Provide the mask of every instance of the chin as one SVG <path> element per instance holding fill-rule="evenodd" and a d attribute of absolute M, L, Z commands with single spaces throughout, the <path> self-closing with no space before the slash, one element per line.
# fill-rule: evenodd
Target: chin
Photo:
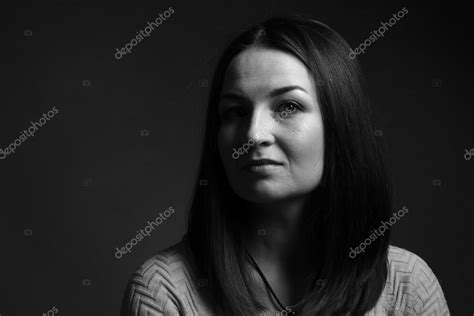
<path fill-rule="evenodd" d="M 241 198 L 249 202 L 258 203 L 272 203 L 277 201 L 282 200 L 288 197 L 288 195 L 274 189 L 271 190 L 267 188 L 259 188 L 243 187 L 241 186 L 237 188 L 234 188 L 236 194 Z"/>

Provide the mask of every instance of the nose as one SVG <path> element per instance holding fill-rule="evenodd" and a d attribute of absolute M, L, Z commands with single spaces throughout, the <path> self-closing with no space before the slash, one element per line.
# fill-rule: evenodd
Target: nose
<path fill-rule="evenodd" d="M 254 109 L 251 114 L 249 120 L 246 135 L 247 140 L 251 140 L 251 139 L 255 142 L 255 146 L 266 146 L 270 145 L 273 141 L 273 136 L 271 132 L 273 121 L 272 123 L 273 117 L 263 109 Z"/>

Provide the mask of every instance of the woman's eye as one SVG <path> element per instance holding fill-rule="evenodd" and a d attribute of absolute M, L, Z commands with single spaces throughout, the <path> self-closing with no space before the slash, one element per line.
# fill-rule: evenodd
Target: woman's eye
<path fill-rule="evenodd" d="M 248 114 L 249 114 L 249 110 L 241 106 L 231 106 L 222 111 L 221 115 L 221 119 L 225 121 L 236 119 L 240 118 Z M 297 110 L 301 110 L 299 104 L 293 101 L 285 101 L 279 105 L 277 112 L 278 113 L 278 117 L 283 119 L 294 114 Z"/>
<path fill-rule="evenodd" d="M 294 112 L 299 109 L 299 107 L 297 103 L 293 102 L 285 102 L 281 104 L 279 108 L 280 116 L 282 116 L 284 117 L 288 116 Z"/>
<path fill-rule="evenodd" d="M 223 111 L 222 116 L 222 118 L 226 120 L 229 119 L 230 119 L 236 116 L 240 116 L 245 114 L 245 111 L 240 107 L 238 107 L 234 106 Z"/>

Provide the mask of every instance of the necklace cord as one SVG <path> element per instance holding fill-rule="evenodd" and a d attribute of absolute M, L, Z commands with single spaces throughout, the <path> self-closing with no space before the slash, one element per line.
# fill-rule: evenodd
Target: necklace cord
<path fill-rule="evenodd" d="M 265 284 L 271 292 L 272 295 L 277 302 L 283 310 L 286 310 L 286 308 L 280 301 L 276 295 L 268 282 L 265 277 L 263 273 L 248 250 L 246 248 L 246 251 L 252 262 L 257 271 L 264 282 Z"/>

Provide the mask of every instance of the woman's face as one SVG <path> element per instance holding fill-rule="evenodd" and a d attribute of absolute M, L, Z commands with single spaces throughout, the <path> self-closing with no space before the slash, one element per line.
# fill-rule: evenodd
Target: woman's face
<path fill-rule="evenodd" d="M 316 93 L 315 83 L 309 70 L 294 56 L 282 51 L 258 47 L 252 47 L 242 52 L 233 58 L 226 71 L 220 97 L 219 106 L 220 125 L 218 135 L 219 150 L 230 185 L 238 196 L 247 201 L 258 203 L 267 203 L 279 200 L 298 197 L 307 194 L 317 187 L 322 177 L 324 150 L 323 124 Z M 275 165 L 267 165 L 251 168 L 247 167 L 251 160 L 269 159 L 279 163 Z"/>

